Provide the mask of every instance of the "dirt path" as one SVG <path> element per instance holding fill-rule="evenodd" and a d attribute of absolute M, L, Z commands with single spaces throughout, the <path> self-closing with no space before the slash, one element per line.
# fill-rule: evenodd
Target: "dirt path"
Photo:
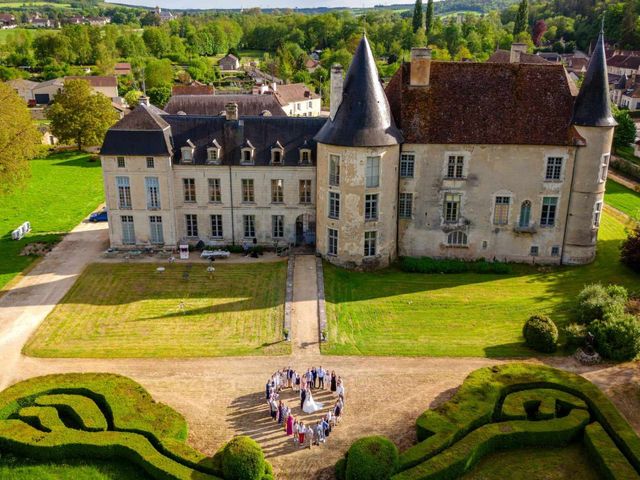
<path fill-rule="evenodd" d="M 315 255 L 296 255 L 295 260 L 293 282 L 294 286 L 293 295 L 292 318 L 292 348 L 294 358 L 306 357 L 320 354 L 319 345 L 319 331 L 317 313 L 317 296 L 316 263 Z"/>
<path fill-rule="evenodd" d="M 0 372 L 0 391 L 12 382 L 22 347 L 29 337 L 66 293 L 87 264 L 94 260 L 107 245 L 108 232 L 106 223 L 90 223 L 86 222 L 77 226 L 35 267 L 16 283 L 0 299 Z"/>
<path fill-rule="evenodd" d="M 610 178 L 616 182 L 633 190 L 639 186 L 640 186 L 640 183 L 637 182 L 623 175 L 613 171 L 609 170 L 608 174 L 608 178 Z"/>

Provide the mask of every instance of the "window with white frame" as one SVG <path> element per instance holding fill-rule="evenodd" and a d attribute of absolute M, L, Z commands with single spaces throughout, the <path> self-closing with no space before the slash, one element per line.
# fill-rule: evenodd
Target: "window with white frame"
<path fill-rule="evenodd" d="M 461 194 L 455 193 L 446 193 L 444 199 L 444 222 L 456 222 L 460 219 L 461 199 Z"/>
<path fill-rule="evenodd" d="M 208 178 L 208 184 L 209 202 L 214 203 L 219 203 L 222 201 L 221 196 L 221 182 L 220 178 Z"/>
<path fill-rule="evenodd" d="M 329 192 L 329 211 L 328 215 L 330 218 L 339 219 L 340 211 L 340 194 L 336 192 Z"/>
<path fill-rule="evenodd" d="M 284 215 L 272 215 L 272 238 L 280 238 L 284 237 Z"/>
<path fill-rule="evenodd" d="M 253 146 L 248 146 L 241 149 L 241 164 L 248 165 L 253 164 L 254 150 Z"/>
<path fill-rule="evenodd" d="M 377 248 L 377 231 L 365 231 L 364 234 L 364 256 L 366 257 L 375 256 Z"/>
<path fill-rule="evenodd" d="M 310 179 L 299 180 L 299 203 L 304 204 L 310 204 L 312 201 L 312 184 Z"/>
<path fill-rule="evenodd" d="M 338 230 L 329 228 L 327 233 L 328 237 L 328 247 L 327 251 L 328 255 L 338 255 Z"/>
<path fill-rule="evenodd" d="M 543 227 L 551 227 L 555 225 L 556 215 L 557 211 L 558 197 L 543 197 L 540 225 Z"/>
<path fill-rule="evenodd" d="M 365 221 L 372 221 L 378 219 L 378 194 L 365 194 L 365 210 L 364 214 L 365 218 Z"/>
<path fill-rule="evenodd" d="M 147 209 L 159 209 L 160 207 L 159 182 L 158 177 L 145 177 L 145 185 L 147 201 Z"/>
<path fill-rule="evenodd" d="M 131 209 L 132 207 L 130 185 L 129 181 L 129 177 L 117 176 L 116 179 L 116 183 L 118 194 L 118 209 Z"/>
<path fill-rule="evenodd" d="M 510 196 L 495 196 L 494 214 L 493 223 L 496 225 L 507 225 L 509 220 Z"/>
<path fill-rule="evenodd" d="M 241 183 L 242 185 L 242 201 L 245 203 L 251 203 L 255 201 L 254 184 L 254 179 L 242 179 Z"/>
<path fill-rule="evenodd" d="M 400 178 L 413 178 L 415 169 L 415 153 L 402 153 L 400 161 Z"/>
<path fill-rule="evenodd" d="M 153 244 L 163 244 L 164 242 L 162 222 L 162 216 L 149 216 L 150 228 L 150 242 Z"/>
<path fill-rule="evenodd" d="M 129 215 L 121 215 L 122 235 L 122 244 L 135 244 L 135 236 L 134 221 L 133 216 Z"/>
<path fill-rule="evenodd" d="M 610 154 L 605 154 L 602 156 L 599 177 L 599 182 L 601 183 L 605 182 L 607 177 L 608 169 L 610 158 Z"/>
<path fill-rule="evenodd" d="M 300 149 L 300 163 L 303 164 L 310 164 L 311 162 L 311 150 L 309 149 Z"/>
<path fill-rule="evenodd" d="M 271 203 L 283 203 L 283 197 L 284 193 L 283 180 L 281 179 L 271 179 Z"/>
<path fill-rule="evenodd" d="M 466 233 L 462 231 L 453 231 L 448 234 L 447 239 L 447 245 L 456 247 L 460 246 L 466 246 L 468 243 L 468 238 Z"/>
<path fill-rule="evenodd" d="M 255 223 L 255 215 L 243 215 L 243 232 L 245 238 L 253 238 L 256 236 Z"/>
<path fill-rule="evenodd" d="M 183 186 L 184 202 L 192 203 L 196 202 L 196 197 L 195 178 L 183 178 Z"/>
<path fill-rule="evenodd" d="M 210 215 L 211 237 L 216 238 L 223 238 L 223 231 L 222 214 L 214 214 Z"/>
<path fill-rule="evenodd" d="M 366 159 L 366 188 L 374 188 L 379 186 L 380 174 L 380 156 L 368 156 Z"/>
<path fill-rule="evenodd" d="M 465 157 L 462 155 L 449 155 L 447 162 L 447 178 L 452 179 L 460 179 L 464 178 L 464 167 Z"/>
<path fill-rule="evenodd" d="M 198 220 L 196 214 L 185 214 L 186 237 L 198 237 Z"/>
<path fill-rule="evenodd" d="M 193 158 L 194 148 L 191 146 L 186 146 L 188 147 L 183 147 L 181 148 L 182 158 L 183 163 L 191 163 L 193 162 Z"/>
<path fill-rule="evenodd" d="M 220 163 L 221 157 L 221 147 L 219 143 L 214 139 L 210 146 L 207 149 L 207 162 L 212 164 L 216 164 Z"/>
<path fill-rule="evenodd" d="M 595 228 L 599 227 L 601 218 L 602 209 L 602 205 L 603 205 L 602 201 L 597 201 L 594 206 L 593 215 L 593 227 Z"/>
<path fill-rule="evenodd" d="M 529 227 L 530 223 L 531 213 L 531 205 L 532 207 L 531 201 L 527 200 L 522 202 L 520 209 L 520 215 L 518 224 L 520 228 L 525 228 Z"/>
<path fill-rule="evenodd" d="M 412 218 L 412 207 L 413 193 L 399 193 L 399 218 Z"/>
<path fill-rule="evenodd" d="M 340 155 L 329 155 L 329 186 L 340 186 Z"/>
<path fill-rule="evenodd" d="M 152 169 L 155 167 L 154 157 L 146 157 L 146 164 L 147 168 Z"/>
<path fill-rule="evenodd" d="M 120 168 L 124 168 L 126 167 L 125 158 L 126 157 L 120 156 L 118 157 L 117 158 L 117 167 Z"/>
<path fill-rule="evenodd" d="M 277 142 L 276 146 L 272 147 L 271 152 L 271 163 L 274 165 L 282 165 L 283 163 L 284 150 L 280 144 L 281 143 Z"/>
<path fill-rule="evenodd" d="M 558 181 L 562 179 L 563 157 L 547 157 L 545 173 L 545 181 Z"/>

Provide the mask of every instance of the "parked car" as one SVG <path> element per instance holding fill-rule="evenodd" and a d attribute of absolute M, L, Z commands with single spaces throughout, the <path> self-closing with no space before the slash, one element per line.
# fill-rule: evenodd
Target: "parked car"
<path fill-rule="evenodd" d="M 108 216 L 106 208 L 100 211 L 92 213 L 89 218 L 89 221 L 94 222 L 103 222 L 108 221 Z"/>

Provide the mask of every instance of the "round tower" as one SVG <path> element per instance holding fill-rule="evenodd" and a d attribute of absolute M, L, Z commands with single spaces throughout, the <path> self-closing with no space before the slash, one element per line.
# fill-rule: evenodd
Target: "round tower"
<path fill-rule="evenodd" d="M 396 257 L 398 164 L 402 135 L 395 125 L 386 96 L 381 84 L 373 56 L 367 39 L 363 35 L 343 83 L 340 66 L 332 68 L 331 89 L 331 116 L 316 136 L 317 145 L 317 250 L 327 261 L 350 268 L 374 268 L 388 265 Z"/>
<path fill-rule="evenodd" d="M 602 212 L 607 172 L 609 163 L 614 130 L 616 123 L 611 113 L 606 61 L 603 36 L 601 32 L 574 107 L 573 125 L 580 138 L 580 146 L 577 147 L 562 258 L 564 264 L 582 264 L 591 262 L 595 258 L 597 237 Z"/>

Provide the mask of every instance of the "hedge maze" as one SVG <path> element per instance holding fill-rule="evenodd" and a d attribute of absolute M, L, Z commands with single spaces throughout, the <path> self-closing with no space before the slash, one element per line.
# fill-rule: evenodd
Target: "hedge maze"
<path fill-rule="evenodd" d="M 17 384 L 0 393 L 0 451 L 34 459 L 56 461 L 72 458 L 103 459 L 130 462 L 142 468 L 151 478 L 165 480 L 214 480 L 223 478 L 222 469 L 223 453 L 210 458 L 188 446 L 185 442 L 187 435 L 187 426 L 182 416 L 164 404 L 156 403 L 140 385 L 125 377 L 109 374 L 66 374 L 38 377 Z M 265 473 L 271 473 L 269 464 Z"/>
<path fill-rule="evenodd" d="M 437 480 L 458 478 L 471 470 L 485 456 L 496 451 L 523 447 L 548 446 L 560 447 L 575 441 L 583 442 L 601 478 L 620 480 L 640 479 L 640 439 L 615 407 L 596 386 L 580 376 L 548 367 L 514 363 L 488 368 L 482 368 L 471 373 L 451 400 L 438 408 L 424 412 L 416 422 L 419 443 L 400 454 L 398 471 L 392 480 Z"/>

